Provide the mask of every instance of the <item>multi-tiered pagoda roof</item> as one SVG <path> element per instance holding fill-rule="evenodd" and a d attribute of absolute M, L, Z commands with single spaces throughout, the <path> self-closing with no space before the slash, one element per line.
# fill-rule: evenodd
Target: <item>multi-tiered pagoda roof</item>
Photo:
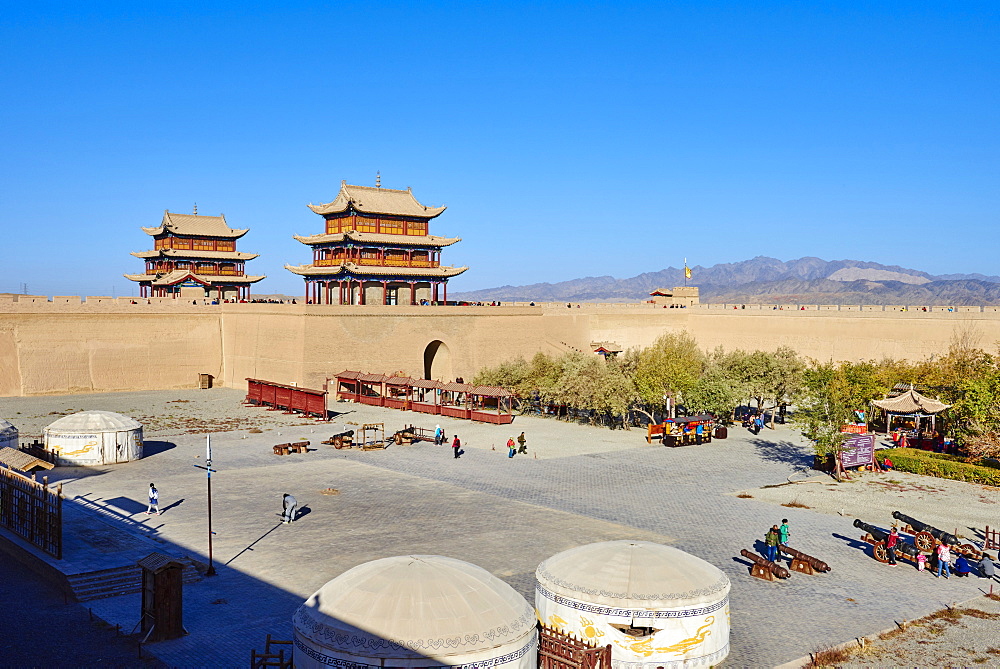
<path fill-rule="evenodd" d="M 196 214 L 179 214 L 166 211 L 158 227 L 142 227 L 142 231 L 154 238 L 154 250 L 135 252 L 131 254 L 146 261 L 146 271 L 142 274 L 124 274 L 126 278 L 138 282 L 142 297 L 185 297 L 223 299 L 244 299 L 250 296 L 250 285 L 266 277 L 245 274 L 245 262 L 259 255 L 236 251 L 236 241 L 247 233 L 249 229 L 234 229 L 229 227 L 224 216 L 205 216 Z"/>
<path fill-rule="evenodd" d="M 306 265 L 286 265 L 286 269 L 306 279 L 306 301 L 324 304 L 414 304 L 446 301 L 447 280 L 464 272 L 469 268 L 441 265 L 440 250 L 461 240 L 457 238 L 429 235 L 429 222 L 445 211 L 446 207 L 429 207 L 420 203 L 410 191 L 352 185 L 343 182 L 338 197 L 328 204 L 308 205 L 311 210 L 324 218 L 325 229 L 323 233 L 293 238 L 313 249 L 313 263 Z"/>

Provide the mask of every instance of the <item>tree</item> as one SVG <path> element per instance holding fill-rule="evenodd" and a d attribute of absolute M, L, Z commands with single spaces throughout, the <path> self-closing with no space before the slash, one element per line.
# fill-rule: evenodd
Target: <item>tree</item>
<path fill-rule="evenodd" d="M 662 335 L 650 346 L 639 353 L 634 377 L 639 396 L 648 404 L 655 407 L 665 407 L 664 397 L 672 396 L 678 401 L 685 401 L 686 394 L 694 388 L 702 374 L 705 363 L 705 356 L 689 333 L 684 331 L 677 333 L 670 333 Z"/>
<path fill-rule="evenodd" d="M 798 400 L 796 415 L 796 421 L 802 434 L 813 442 L 817 455 L 824 456 L 832 454 L 836 463 L 835 474 L 839 481 L 841 468 L 839 455 L 844 442 L 849 435 L 840 432 L 841 427 L 849 419 L 851 412 L 848 395 L 839 368 L 833 362 L 823 363 L 814 363 L 803 373 L 803 385 Z"/>

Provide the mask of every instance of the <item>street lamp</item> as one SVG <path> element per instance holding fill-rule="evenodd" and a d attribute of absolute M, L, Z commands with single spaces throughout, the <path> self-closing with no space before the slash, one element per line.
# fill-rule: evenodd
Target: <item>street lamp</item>
<path fill-rule="evenodd" d="M 213 559 L 213 541 L 212 520 L 211 478 L 211 474 L 216 471 L 212 467 L 211 434 L 206 434 L 206 466 L 194 465 L 195 467 L 206 470 L 207 478 L 207 494 L 208 528 L 208 546 L 209 566 L 205 576 L 212 576 L 216 575 Z"/>

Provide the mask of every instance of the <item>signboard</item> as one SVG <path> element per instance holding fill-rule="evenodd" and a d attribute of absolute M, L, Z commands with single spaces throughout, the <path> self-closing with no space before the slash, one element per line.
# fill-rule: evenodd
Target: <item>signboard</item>
<path fill-rule="evenodd" d="M 844 442 L 843 447 L 840 457 L 843 468 L 849 468 L 872 464 L 874 460 L 875 435 L 858 435 L 852 437 Z"/>

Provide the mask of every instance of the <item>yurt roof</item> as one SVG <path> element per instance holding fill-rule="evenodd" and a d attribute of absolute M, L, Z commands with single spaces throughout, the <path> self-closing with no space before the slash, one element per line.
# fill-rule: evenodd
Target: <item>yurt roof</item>
<path fill-rule="evenodd" d="M 679 607 L 716 602 L 730 590 L 730 580 L 720 569 L 700 558 L 675 548 L 651 542 L 622 540 L 589 544 L 562 552 L 544 561 L 536 571 L 537 584 L 553 593 L 579 601 L 616 607 L 643 609 Z"/>
<path fill-rule="evenodd" d="M 350 652 L 357 655 L 389 658 L 463 655 L 488 650 L 517 641 L 533 630 L 536 622 L 534 610 L 514 589 L 482 568 L 456 559 L 441 556 L 412 555 L 380 559 L 357 566 L 330 581 L 310 597 L 297 611 L 294 620 L 297 632 L 328 648 L 341 649 L 344 643 L 351 643 Z"/>
<path fill-rule="evenodd" d="M 10 422 L 0 418 L 0 435 L 3 435 L 17 433 L 17 428 Z"/>
<path fill-rule="evenodd" d="M 92 410 L 77 413 L 57 419 L 47 427 L 45 431 L 90 433 L 95 432 L 124 431 L 142 428 L 140 423 L 132 418 L 121 414 L 106 411 Z"/>

